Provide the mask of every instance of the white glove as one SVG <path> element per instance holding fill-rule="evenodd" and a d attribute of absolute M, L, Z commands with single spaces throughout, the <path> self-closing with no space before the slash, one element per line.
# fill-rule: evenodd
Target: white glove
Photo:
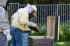
<path fill-rule="evenodd" d="M 10 41 L 11 39 L 11 35 L 7 35 L 7 40 Z"/>
<path fill-rule="evenodd" d="M 33 27 L 37 27 L 37 24 L 35 23 L 32 24 Z"/>
<path fill-rule="evenodd" d="M 27 24 L 28 26 L 37 27 L 37 24 L 32 22 L 28 22 Z"/>
<path fill-rule="evenodd" d="M 3 32 L 7 37 L 8 42 L 10 39 L 11 41 L 10 29 L 11 28 L 7 28 L 9 29 L 3 30 Z"/>

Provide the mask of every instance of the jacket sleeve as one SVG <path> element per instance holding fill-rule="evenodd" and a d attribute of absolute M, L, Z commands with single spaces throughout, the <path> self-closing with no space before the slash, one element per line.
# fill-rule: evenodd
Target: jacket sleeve
<path fill-rule="evenodd" d="M 2 17 L 4 17 L 3 20 L 3 28 L 6 29 L 10 27 L 10 26 L 7 13 L 4 14 L 6 15 Z"/>
<path fill-rule="evenodd" d="M 18 14 L 21 15 L 18 20 L 18 21 L 20 24 L 24 24 L 28 26 L 31 26 L 36 27 L 38 25 L 34 23 L 29 21 L 28 18 L 29 20 L 29 16 L 27 12 L 25 12 L 23 13 Z"/>
<path fill-rule="evenodd" d="M 2 14 L 1 18 L 2 22 L 1 21 L 2 25 L 2 27 L 1 25 L 2 29 L 6 29 L 10 27 L 8 18 L 8 14 L 7 13 L 4 9 L 1 14 Z"/>

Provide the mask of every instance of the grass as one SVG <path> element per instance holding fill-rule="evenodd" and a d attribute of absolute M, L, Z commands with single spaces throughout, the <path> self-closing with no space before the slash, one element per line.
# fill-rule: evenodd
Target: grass
<path fill-rule="evenodd" d="M 9 41 L 8 44 L 8 46 L 11 46 L 11 41 Z"/>
<path fill-rule="evenodd" d="M 70 41 L 65 41 L 63 42 L 55 42 L 55 46 L 70 46 Z"/>

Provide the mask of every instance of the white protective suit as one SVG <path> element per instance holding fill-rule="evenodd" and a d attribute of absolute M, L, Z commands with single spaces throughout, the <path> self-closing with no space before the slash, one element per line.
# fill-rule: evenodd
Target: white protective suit
<path fill-rule="evenodd" d="M 33 10 L 37 11 L 37 7 L 36 9 L 35 5 L 31 5 L 29 4 L 24 8 L 17 9 L 19 10 L 17 12 L 13 14 L 12 19 L 12 27 L 15 27 L 21 29 L 23 31 L 24 31 L 28 30 L 28 26 L 31 26 L 36 27 L 38 25 L 34 23 L 29 21 L 29 12 L 30 14 Z"/>

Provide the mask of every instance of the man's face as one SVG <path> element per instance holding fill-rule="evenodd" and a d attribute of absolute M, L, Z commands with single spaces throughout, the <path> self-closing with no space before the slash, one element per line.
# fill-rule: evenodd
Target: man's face
<path fill-rule="evenodd" d="M 31 13 L 32 16 L 37 17 L 37 13 L 34 9 Z"/>

